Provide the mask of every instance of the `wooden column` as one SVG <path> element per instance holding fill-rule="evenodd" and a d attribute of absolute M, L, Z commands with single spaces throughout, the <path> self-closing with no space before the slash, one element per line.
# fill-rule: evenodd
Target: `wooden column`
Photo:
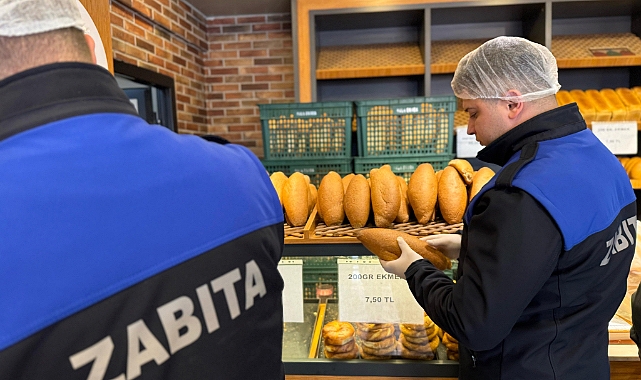
<path fill-rule="evenodd" d="M 114 72 L 113 67 L 113 57 L 112 44 L 110 20 L 110 4 L 109 0 L 79 0 L 83 5 L 91 17 L 100 35 L 105 51 L 109 67 L 109 71 Z"/>

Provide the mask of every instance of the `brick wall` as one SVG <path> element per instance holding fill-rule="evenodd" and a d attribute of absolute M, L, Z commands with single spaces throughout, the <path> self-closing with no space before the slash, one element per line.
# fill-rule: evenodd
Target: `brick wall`
<path fill-rule="evenodd" d="M 207 106 L 211 132 L 225 137 L 230 140 L 247 146 L 259 156 L 263 157 L 262 139 L 258 103 L 294 102 L 295 96 L 294 91 L 291 19 L 290 14 L 270 14 L 227 17 L 216 17 L 207 19 L 207 37 L 209 44 L 209 51 L 204 61 L 207 84 Z"/>
<path fill-rule="evenodd" d="M 289 14 L 277 14 L 206 18 L 190 4 L 177 0 L 111 0 L 111 21 L 114 58 L 144 68 L 172 77 L 175 81 L 178 125 L 178 133 L 203 134 L 209 133 L 221 135 L 233 142 L 247 146 L 259 156 L 263 157 L 262 138 L 257 103 L 294 102 L 293 60 L 291 28 L 291 18 Z"/>
<path fill-rule="evenodd" d="M 208 125 L 206 97 L 206 79 L 203 62 L 203 58 L 207 53 L 206 19 L 204 15 L 187 3 L 175 0 L 111 0 L 111 13 L 112 41 L 115 60 L 120 60 L 173 78 L 175 83 L 178 128 L 179 133 L 203 134 L 208 132 Z"/>

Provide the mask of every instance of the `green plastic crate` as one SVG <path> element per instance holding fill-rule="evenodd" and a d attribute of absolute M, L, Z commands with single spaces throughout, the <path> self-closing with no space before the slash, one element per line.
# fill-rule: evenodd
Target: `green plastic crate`
<path fill-rule="evenodd" d="M 351 157 L 353 102 L 318 102 L 310 103 L 259 104 L 265 159 L 302 159 L 335 158 L 347 158 Z"/>
<path fill-rule="evenodd" d="M 362 101 L 356 102 L 356 113 L 358 121 L 358 151 L 360 157 L 397 157 L 411 155 L 434 155 L 451 154 L 453 147 L 453 134 L 454 114 L 456 110 L 456 98 L 451 95 L 441 97 L 421 97 L 398 99 Z"/>
<path fill-rule="evenodd" d="M 323 177 L 332 170 L 343 176 L 352 172 L 352 158 L 345 159 L 326 159 L 304 160 L 262 160 L 263 165 L 270 174 L 277 171 L 281 171 L 288 176 L 296 172 L 300 172 L 310 177 L 310 182 L 314 184 L 318 187 Z"/>
<path fill-rule="evenodd" d="M 395 174 L 399 175 L 408 180 L 419 165 L 426 162 L 431 164 L 435 171 L 444 169 L 450 161 L 454 158 L 454 154 L 446 154 L 444 155 L 428 156 L 410 157 L 412 156 L 400 157 L 392 157 L 354 158 L 354 173 L 368 176 L 371 169 L 378 168 L 386 164 L 390 165 L 392 170 Z"/>

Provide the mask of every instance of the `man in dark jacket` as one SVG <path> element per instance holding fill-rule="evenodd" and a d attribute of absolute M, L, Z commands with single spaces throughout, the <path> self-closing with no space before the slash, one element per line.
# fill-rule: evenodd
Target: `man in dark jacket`
<path fill-rule="evenodd" d="M 283 250 L 283 216 L 278 197 L 261 162 L 246 148 L 232 144 L 216 144 L 194 136 L 182 136 L 142 120 L 108 71 L 92 63 L 92 55 L 85 38 L 76 0 L 0 0 L 0 230 L 0 379 L 284 379 L 282 360 L 282 279 L 276 267 Z"/>
<path fill-rule="evenodd" d="M 609 380 L 608 324 L 626 293 L 626 281 L 634 251 L 636 231 L 636 213 L 635 196 L 623 167 L 616 158 L 588 129 L 575 103 L 558 108 L 554 95 L 559 89 L 555 59 L 545 47 L 518 37 L 500 37 L 487 42 L 460 61 L 451 86 L 470 116 L 468 130 L 485 148 L 477 155 L 480 160 L 502 166 L 493 178 L 471 201 L 465 215 L 462 235 L 429 241 L 454 256 L 459 253 L 458 279 L 455 283 L 399 240 L 403 254 L 398 260 L 381 263 L 386 270 L 406 278 L 410 289 L 432 320 L 460 342 L 460 379 L 516 380 L 521 379 L 541 380 L 550 379 Z"/>

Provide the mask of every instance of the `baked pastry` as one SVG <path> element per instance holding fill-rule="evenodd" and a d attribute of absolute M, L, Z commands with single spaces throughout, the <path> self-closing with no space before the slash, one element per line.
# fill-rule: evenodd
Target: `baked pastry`
<path fill-rule="evenodd" d="M 465 184 L 468 185 L 472 183 L 472 179 L 474 172 L 472 165 L 467 160 L 463 159 L 452 159 L 448 164 L 448 166 L 454 167 L 459 173 Z"/>
<path fill-rule="evenodd" d="M 387 261 L 395 260 L 401 255 L 401 251 L 397 241 L 397 237 L 401 236 L 414 251 L 429 261 L 436 267 L 441 270 L 447 269 L 451 268 L 451 261 L 439 251 L 432 247 L 430 245 L 416 237 L 400 231 L 380 228 L 369 228 L 356 232 L 356 237 L 362 242 L 365 247 L 381 259 Z"/>
<path fill-rule="evenodd" d="M 426 225 L 432 220 L 437 200 L 438 184 L 437 177 L 431 164 L 424 163 L 419 165 L 411 176 L 408 186 L 408 198 L 413 211 L 417 219 L 418 223 Z"/>
<path fill-rule="evenodd" d="M 314 208 L 317 204 L 317 189 L 315 185 L 310 183 L 309 185 L 308 183 L 308 191 L 309 189 L 308 196 L 308 200 L 309 210 L 308 215 L 309 213 L 310 215 Z"/>
<path fill-rule="evenodd" d="M 617 94 L 613 89 L 606 88 L 599 91 L 608 105 L 612 113 L 611 121 L 622 121 L 626 120 L 627 112 L 626 106 L 623 103 Z"/>
<path fill-rule="evenodd" d="M 376 226 L 385 228 L 391 226 L 400 208 L 401 198 L 400 189 L 395 175 L 388 166 L 384 166 L 379 169 L 373 169 L 370 171 L 371 189 L 371 196 L 372 210 L 374 214 L 374 221 Z"/>
<path fill-rule="evenodd" d="M 439 209 L 444 220 L 449 224 L 455 224 L 461 222 L 467 206 L 468 196 L 464 181 L 455 168 L 449 166 L 444 169 L 442 174 L 438 183 L 438 201 Z"/>
<path fill-rule="evenodd" d="M 469 194 L 469 200 L 471 200 L 482 188 L 485 184 L 487 184 L 495 174 L 493 170 L 487 167 L 482 167 L 474 173 L 472 183 Z"/>
<path fill-rule="evenodd" d="M 634 91 L 628 88 L 618 88 L 614 90 L 626 107 L 627 112 L 625 120 L 628 121 L 639 121 L 641 118 L 641 100 L 637 96 Z"/>
<path fill-rule="evenodd" d="M 285 217 L 288 224 L 294 227 L 303 226 L 306 222 L 309 215 L 309 201 L 308 203 L 309 190 L 308 183 L 304 175 L 298 172 L 294 172 L 283 185 L 282 192 L 283 205 L 285 210 Z"/>
<path fill-rule="evenodd" d="M 602 94 L 598 91 L 594 89 L 589 89 L 585 91 L 586 96 L 590 99 L 595 109 L 595 121 L 610 121 L 612 117 L 612 112 L 607 102 Z"/>
<path fill-rule="evenodd" d="M 347 218 L 353 228 L 360 228 L 365 226 L 369 218 L 371 208 L 370 191 L 370 186 L 366 178 L 362 175 L 358 174 L 351 179 L 344 197 L 344 207 Z"/>
<path fill-rule="evenodd" d="M 326 345 L 343 345 L 349 342 L 354 340 L 354 333 L 355 331 L 351 323 L 334 320 L 325 324 L 322 329 L 322 336 Z"/>
<path fill-rule="evenodd" d="M 276 171 L 270 175 L 270 179 L 276 191 L 280 201 L 281 205 L 281 207 L 283 203 L 281 194 L 283 185 L 287 180 L 288 178 L 284 173 L 280 171 Z"/>
<path fill-rule="evenodd" d="M 342 180 L 344 192 L 346 192 L 350 182 L 353 178 L 355 175 L 354 173 L 350 173 L 346 175 L 342 178 Z"/>
<path fill-rule="evenodd" d="M 320 209 L 321 217 L 327 226 L 341 225 L 345 217 L 343 202 L 344 194 L 342 179 L 338 173 L 334 171 L 331 171 L 322 178 L 318 191 L 318 208 Z"/>
<path fill-rule="evenodd" d="M 409 200 L 407 196 L 407 191 L 408 187 L 406 182 L 404 178 L 400 176 L 396 176 L 399 187 L 401 199 L 399 210 L 396 217 L 394 221 L 397 223 L 406 223 L 410 220 L 410 215 Z"/>

